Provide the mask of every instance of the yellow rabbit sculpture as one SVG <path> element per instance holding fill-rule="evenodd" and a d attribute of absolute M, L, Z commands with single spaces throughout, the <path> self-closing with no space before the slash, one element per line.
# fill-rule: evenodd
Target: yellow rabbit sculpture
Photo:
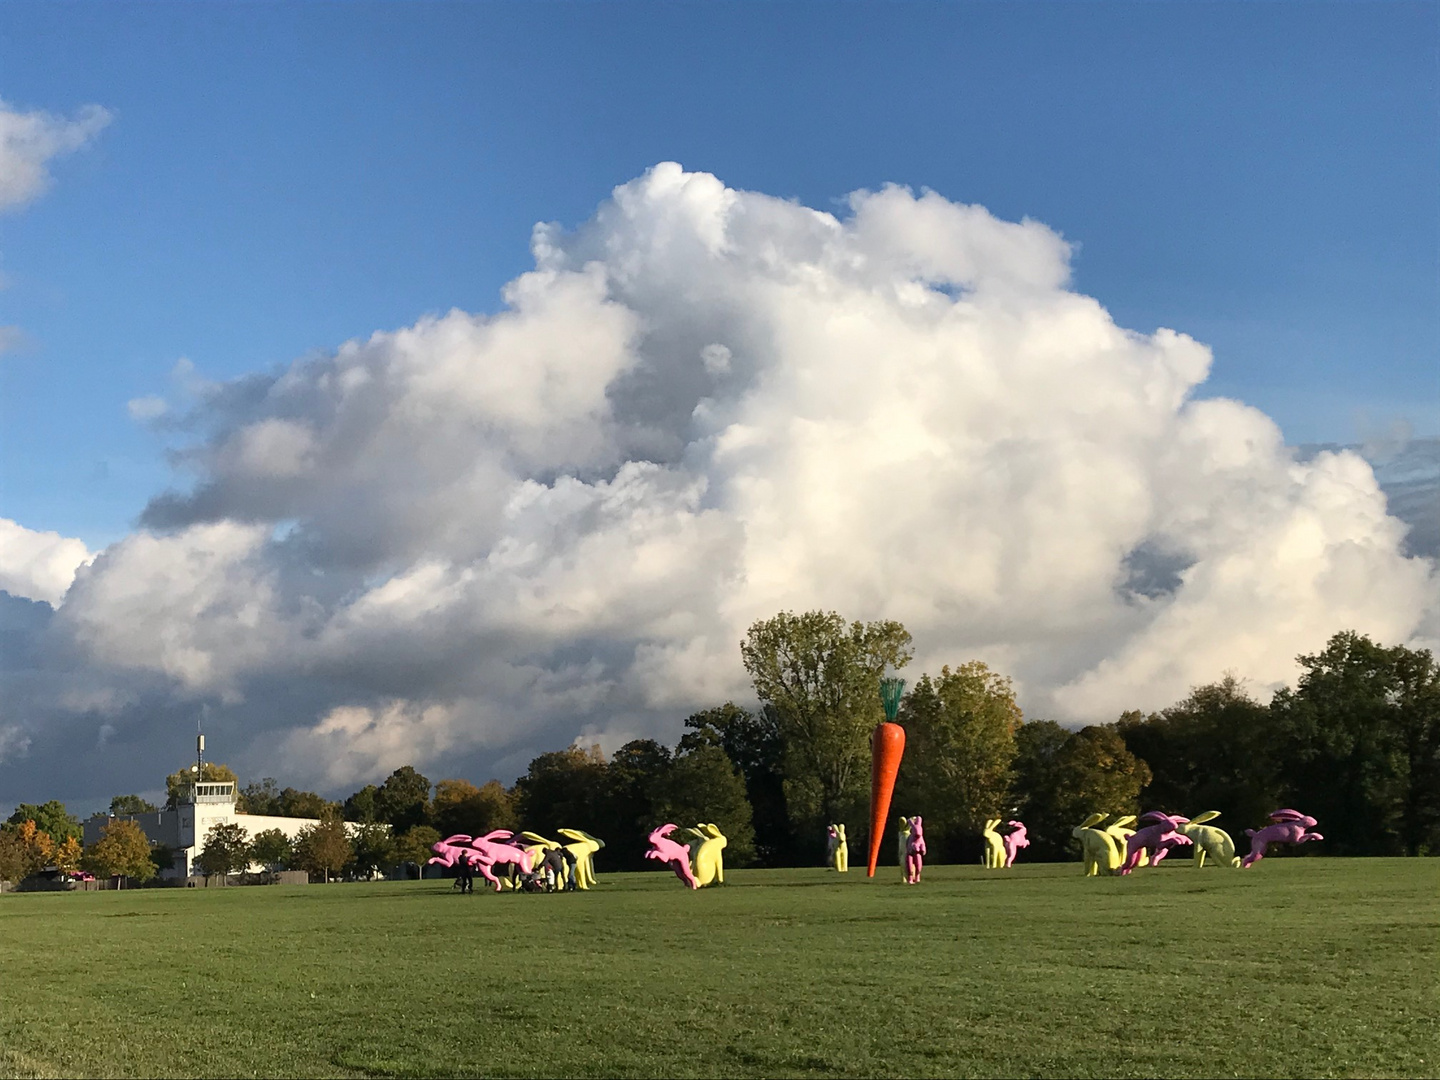
<path fill-rule="evenodd" d="M 727 845 L 727 839 L 714 823 L 697 825 L 694 829 L 685 830 L 701 842 L 692 852 L 693 874 L 699 886 L 702 887 L 717 883 L 723 885 L 723 850 Z"/>
<path fill-rule="evenodd" d="M 908 874 L 906 866 L 906 860 L 909 842 L 912 832 L 911 822 L 909 818 L 902 816 L 898 820 L 897 836 L 898 850 L 898 862 L 903 881 L 908 882 Z"/>
<path fill-rule="evenodd" d="M 1208 811 L 1196 816 L 1187 823 L 1180 826 L 1178 830 L 1192 841 L 1194 867 L 1203 868 L 1207 856 L 1216 864 L 1239 868 L 1242 860 L 1237 856 L 1233 839 L 1223 829 L 1203 824 L 1221 815 L 1219 811 Z"/>
<path fill-rule="evenodd" d="M 844 824 L 831 824 L 827 829 L 828 860 L 831 867 L 839 873 L 848 873 L 848 844 Z"/>
<path fill-rule="evenodd" d="M 596 884 L 596 879 L 593 867 L 593 856 L 606 845 L 603 841 L 581 830 L 561 828 L 557 830 L 560 835 L 572 841 L 564 846 L 576 857 L 576 888 L 582 890 L 587 890 Z"/>
<path fill-rule="evenodd" d="M 1005 855 L 1003 839 L 996 829 L 1001 822 L 1001 818 L 986 819 L 982 835 L 985 845 L 983 864 L 986 868 L 1003 868 L 1005 864 Z"/>
<path fill-rule="evenodd" d="M 1103 830 L 1112 837 L 1123 862 L 1128 849 L 1128 838 L 1136 831 L 1128 826 L 1132 826 L 1136 820 L 1134 815 L 1119 816 Z M 1142 867 L 1149 865 L 1149 854 L 1148 850 L 1142 850 L 1136 865 Z"/>
<path fill-rule="evenodd" d="M 1093 827 L 1106 818 L 1106 813 L 1095 813 L 1086 818 L 1084 822 L 1072 831 L 1072 835 L 1081 841 L 1084 870 L 1086 876 L 1097 876 L 1100 872 L 1111 873 L 1121 865 L 1122 860 L 1114 838 L 1109 832 Z"/>

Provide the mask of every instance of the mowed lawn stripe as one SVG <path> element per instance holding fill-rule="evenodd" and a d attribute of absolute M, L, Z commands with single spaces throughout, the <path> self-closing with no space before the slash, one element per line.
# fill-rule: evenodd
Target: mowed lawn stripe
<path fill-rule="evenodd" d="M 22 1076 L 718 1076 L 1423 1076 L 1440 1074 L 1440 869 L 1436 860 L 1277 858 L 1248 871 L 1194 869 L 1183 859 L 1127 878 L 1082 879 L 1078 865 L 1022 865 L 1006 871 L 930 866 L 920 887 L 901 886 L 896 867 L 839 877 L 824 870 L 728 871 L 726 886 L 690 894 L 668 873 L 605 875 L 591 894 L 457 896 L 445 882 L 22 895 L 0 897 L 0 1072 Z"/>

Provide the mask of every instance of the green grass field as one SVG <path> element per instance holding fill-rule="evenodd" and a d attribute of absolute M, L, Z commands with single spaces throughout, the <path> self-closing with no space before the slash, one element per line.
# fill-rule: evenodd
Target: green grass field
<path fill-rule="evenodd" d="M 895 867 L 840 877 L 822 870 L 732 871 L 726 886 L 689 894 L 668 874 L 605 875 L 591 894 L 459 896 L 444 882 L 0 896 L 0 1074 L 26 1076 L 482 1076 L 1434 1076 L 1440 1073 L 1440 860 L 1272 859 L 1249 871 L 1195 870 L 1186 861 L 1124 878 L 1082 879 L 1077 865 L 1030 865 L 996 873 L 969 867 L 929 867 L 923 886 L 902 887 Z"/>

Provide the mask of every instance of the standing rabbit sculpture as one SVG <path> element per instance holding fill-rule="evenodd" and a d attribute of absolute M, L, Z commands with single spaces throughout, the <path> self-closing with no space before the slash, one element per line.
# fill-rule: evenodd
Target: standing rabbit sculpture
<path fill-rule="evenodd" d="M 1020 849 L 1030 846 L 1026 827 L 1021 821 L 1011 820 L 1007 823 L 1012 831 L 1002 837 L 1005 850 L 1005 867 L 1012 867 Z"/>
<path fill-rule="evenodd" d="M 904 866 L 905 872 L 905 880 L 907 884 L 919 884 L 923 869 L 923 858 L 926 853 L 926 847 L 923 834 L 923 824 L 921 816 L 917 815 L 910 819 L 910 831 L 907 841 Z"/>
<path fill-rule="evenodd" d="M 1096 876 L 1103 872 L 1108 874 L 1119 868 L 1121 857 L 1113 836 L 1108 832 L 1095 827 L 1109 815 L 1102 812 L 1089 815 L 1079 826 L 1072 830 L 1072 836 L 1080 841 L 1085 876 Z"/>
<path fill-rule="evenodd" d="M 827 861 L 831 868 L 840 873 L 848 873 L 848 845 L 846 837 L 844 824 L 830 824 L 827 829 Z"/>
<path fill-rule="evenodd" d="M 983 866 L 990 869 L 1005 867 L 1005 850 L 1003 840 L 997 829 L 1002 819 L 998 818 L 987 818 L 981 835 L 985 848 L 982 859 Z"/>

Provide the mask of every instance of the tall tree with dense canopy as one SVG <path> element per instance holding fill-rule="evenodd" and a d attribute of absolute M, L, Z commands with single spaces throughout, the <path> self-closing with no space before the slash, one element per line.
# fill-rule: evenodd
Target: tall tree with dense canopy
<path fill-rule="evenodd" d="M 238 784 L 238 778 L 234 771 L 224 764 L 206 761 L 198 774 L 193 770 L 193 766 L 187 766 L 167 776 L 166 781 L 167 799 L 165 809 L 173 810 L 190 800 L 193 787 L 197 782 L 204 783 L 217 783 L 230 782 Z"/>
<path fill-rule="evenodd" d="M 1275 733 L 1283 752 L 1285 801 L 1320 820 L 1326 841 L 1322 849 L 1335 855 L 1440 854 L 1440 672 L 1430 651 L 1378 645 L 1365 636 L 1347 630 L 1332 637 L 1322 652 L 1297 658 L 1303 670 L 1296 688 L 1279 690 L 1270 704 Z"/>
<path fill-rule="evenodd" d="M 252 860 L 265 866 L 269 869 L 283 868 L 289 865 L 293 855 L 292 843 L 285 833 L 277 828 L 261 830 L 251 839 L 250 852 Z"/>
<path fill-rule="evenodd" d="M 343 821 L 332 817 L 302 829 L 294 841 L 294 865 L 314 875 L 320 875 L 327 884 L 332 876 L 338 874 L 353 858 L 354 850 Z"/>
<path fill-rule="evenodd" d="M 379 790 L 375 784 L 368 784 L 347 798 L 343 805 L 343 816 L 346 821 L 358 823 L 369 823 L 377 820 L 376 797 Z"/>
<path fill-rule="evenodd" d="M 751 808 L 740 771 L 719 746 L 697 745 L 676 755 L 654 785 L 652 797 L 657 824 L 668 821 L 685 826 L 714 822 L 726 838 L 725 861 L 736 866 L 749 866 L 755 857 L 755 837 Z"/>
<path fill-rule="evenodd" d="M 37 828 L 47 834 L 54 843 L 62 843 L 67 837 L 82 838 L 83 829 L 79 820 L 69 814 L 64 804 L 55 799 L 41 804 L 20 803 L 7 820 L 7 824 L 19 825 L 28 820 L 34 822 Z"/>
<path fill-rule="evenodd" d="M 395 838 L 393 848 L 393 857 L 400 865 L 412 865 L 416 867 L 417 877 L 423 876 L 423 869 L 429 858 L 433 855 L 432 846 L 442 839 L 440 833 L 430 825 L 418 825 Z"/>
<path fill-rule="evenodd" d="M 38 826 L 33 818 L 27 818 L 17 823 L 6 822 L 5 830 L 13 836 L 23 857 L 23 866 L 20 878 L 37 873 L 52 863 L 52 859 L 55 849 L 55 842 L 48 832 Z"/>
<path fill-rule="evenodd" d="M 375 808 L 376 820 L 390 824 L 395 831 L 403 832 L 417 825 L 429 823 L 431 782 L 411 766 L 407 765 L 397 769 L 384 781 L 375 794 Z"/>
<path fill-rule="evenodd" d="M 25 845 L 14 829 L 7 827 L 0 827 L 0 881 L 17 882 L 24 878 L 28 870 L 28 855 Z"/>
<path fill-rule="evenodd" d="M 65 838 L 63 842 L 56 844 L 51 857 L 51 863 L 63 874 L 72 875 L 78 872 L 83 856 L 83 846 L 77 838 L 71 836 Z"/>
<path fill-rule="evenodd" d="M 607 765 L 597 746 L 588 751 L 572 746 L 562 751 L 542 753 L 530 762 L 525 776 L 520 777 L 515 786 L 515 810 L 524 828 L 549 836 L 559 827 L 581 828 L 600 836 L 610 845 L 617 842 L 600 830 L 614 827 L 613 821 L 600 822 L 596 820 L 599 807 L 606 794 Z"/>
<path fill-rule="evenodd" d="M 1254 700 L 1235 677 L 1227 675 L 1219 682 L 1195 688 L 1186 699 L 1146 718 L 1137 712 L 1123 714 L 1116 726 L 1130 751 L 1148 763 L 1153 778 L 1140 795 L 1144 808 L 1191 815 L 1217 809 L 1232 832 L 1263 825 L 1269 812 L 1281 805 L 1277 735 L 1268 707 Z"/>
<path fill-rule="evenodd" d="M 751 804 L 757 858 L 765 866 L 791 865 L 795 860 L 793 840 L 784 791 L 784 749 L 773 705 L 757 715 L 728 701 L 723 705 L 693 714 L 684 721 L 686 732 L 680 739 L 679 752 L 685 753 L 703 745 L 713 745 L 723 750 L 744 777 L 747 801 Z"/>
<path fill-rule="evenodd" d="M 130 815 L 157 812 L 158 807 L 136 794 L 114 796 L 110 803 L 109 810 L 110 816 Z"/>
<path fill-rule="evenodd" d="M 248 833 L 244 826 L 233 823 L 217 823 L 209 829 L 204 838 L 202 849 L 196 861 L 197 865 L 206 876 L 219 875 L 222 879 L 230 874 L 244 871 L 251 861 L 250 844 Z"/>
<path fill-rule="evenodd" d="M 108 878 L 115 877 L 136 882 L 148 881 L 157 874 L 151 853 L 151 845 L 143 830 L 132 820 L 116 818 L 109 821 L 102 829 L 100 839 L 86 850 L 82 864 L 98 877 Z"/>
<path fill-rule="evenodd" d="M 741 646 L 742 660 L 760 700 L 772 706 L 784 747 L 785 790 L 790 819 L 817 851 L 822 843 L 825 822 L 855 820 L 866 799 L 870 733 L 884 719 L 878 686 L 888 670 L 902 668 L 911 658 L 911 636 L 898 621 L 848 622 L 834 612 L 813 611 L 798 615 L 787 612 L 752 624 Z"/>
<path fill-rule="evenodd" d="M 923 808 L 926 834 L 932 851 L 957 860 L 979 854 L 978 836 L 986 819 L 1006 814 L 1011 808 L 1011 788 L 1016 747 L 1015 734 L 1023 719 L 1010 680 L 989 670 L 983 662 L 974 661 L 953 670 L 946 666 L 936 678 L 924 674 L 903 700 L 899 719 L 907 733 L 907 753 L 902 763 L 900 795 L 911 806 Z"/>
<path fill-rule="evenodd" d="M 368 823 L 355 830 L 350 837 L 353 853 L 347 868 L 358 878 L 368 879 L 392 865 L 395 857 L 395 844 L 389 827 L 379 823 Z"/>
<path fill-rule="evenodd" d="M 459 833 L 482 835 L 496 829 L 516 829 L 517 821 L 511 795 L 498 781 L 492 780 L 479 787 L 463 779 L 446 779 L 436 782 L 432 814 L 434 824 L 443 836 Z"/>
<path fill-rule="evenodd" d="M 1034 721 L 1022 724 L 1016 733 L 1015 789 L 1020 817 L 1027 825 L 1031 842 L 1029 853 L 1036 861 L 1073 858 L 1079 855 L 1078 843 L 1071 838 L 1071 830 L 1091 813 L 1130 814 L 1139 813 L 1138 794 L 1152 778 L 1148 766 L 1127 749 L 1124 739 L 1113 726 L 1089 726 L 1073 733 L 1050 721 Z"/>

